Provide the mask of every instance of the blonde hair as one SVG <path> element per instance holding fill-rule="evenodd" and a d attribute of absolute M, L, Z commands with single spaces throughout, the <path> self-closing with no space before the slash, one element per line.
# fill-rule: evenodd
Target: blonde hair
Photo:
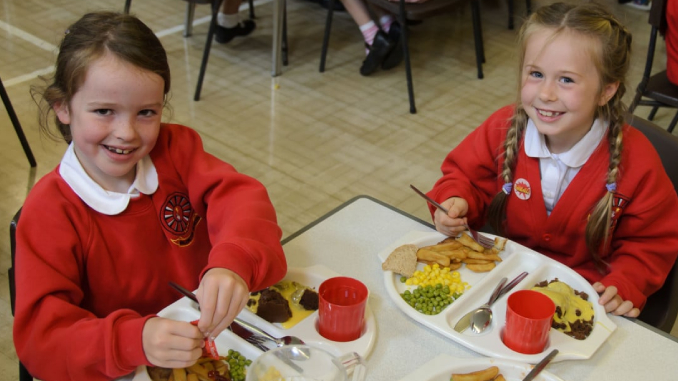
<path fill-rule="evenodd" d="M 626 90 L 625 79 L 629 67 L 632 38 L 630 32 L 603 7 L 595 3 L 573 4 L 556 3 L 549 6 L 541 7 L 525 21 L 520 31 L 518 39 L 521 51 L 520 58 L 518 90 L 518 98 L 506 137 L 503 155 L 504 163 L 500 175 L 505 183 L 513 183 L 513 170 L 518 153 L 522 135 L 527 125 L 528 117 L 520 101 L 521 76 L 528 40 L 537 32 L 549 29 L 554 31 L 554 36 L 565 31 L 577 33 L 601 43 L 598 49 L 589 49 L 601 81 L 599 88 L 602 94 L 603 87 L 608 84 L 619 83 L 618 89 L 606 104 L 597 108 L 595 117 L 600 118 L 609 123 L 607 136 L 610 154 L 606 183 L 608 191 L 592 210 L 585 232 L 587 247 L 599 271 L 603 272 L 607 264 L 603 260 L 601 254 L 608 251 L 611 219 L 611 208 L 614 192 L 619 175 L 619 166 L 622 149 L 622 130 L 626 108 L 621 101 Z M 493 228 L 500 234 L 504 233 L 505 208 L 508 194 L 501 190 L 493 199 L 488 210 L 488 219 Z"/>
<path fill-rule="evenodd" d="M 165 103 L 170 89 L 170 70 L 166 53 L 162 45 L 150 28 L 134 16 L 112 12 L 96 12 L 86 14 L 67 29 L 60 46 L 56 64 L 56 69 L 52 82 L 46 88 L 32 87 L 31 93 L 40 110 L 40 127 L 48 136 L 58 139 L 59 135 L 69 144 L 71 140 L 70 126 L 64 124 L 54 115 L 54 121 L 59 134 L 52 132 L 49 127 L 49 117 L 56 103 L 68 104 L 84 82 L 88 67 L 93 62 L 108 53 L 140 68 L 160 75 L 164 81 Z"/>

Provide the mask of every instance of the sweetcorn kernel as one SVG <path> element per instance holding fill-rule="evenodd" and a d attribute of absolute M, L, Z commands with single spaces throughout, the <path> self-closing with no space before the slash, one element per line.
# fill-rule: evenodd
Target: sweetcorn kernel
<path fill-rule="evenodd" d="M 437 263 L 432 265 L 425 265 L 421 271 L 417 270 L 411 277 L 406 280 L 405 284 L 411 286 L 416 285 L 424 287 L 428 285 L 434 286 L 437 284 L 448 286 L 457 293 L 461 294 L 469 285 L 465 282 L 461 283 L 461 278 L 458 271 L 450 271 L 450 269 L 446 267 L 441 268 Z"/>

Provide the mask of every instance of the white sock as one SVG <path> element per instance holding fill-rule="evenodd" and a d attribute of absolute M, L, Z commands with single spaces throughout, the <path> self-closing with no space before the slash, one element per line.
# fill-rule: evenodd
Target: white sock
<path fill-rule="evenodd" d="M 369 21 L 368 23 L 358 26 L 363 35 L 365 41 L 368 45 L 372 45 L 375 37 L 379 30 L 379 29 L 374 21 Z M 369 49 L 366 49 L 366 54 L 369 54 Z"/>
<path fill-rule="evenodd" d="M 239 13 L 231 14 L 227 14 L 220 12 L 218 14 L 218 25 L 223 27 L 226 28 L 235 28 L 241 22 Z"/>
<path fill-rule="evenodd" d="M 385 15 L 380 18 L 379 22 L 384 32 L 388 33 L 390 29 L 391 24 L 395 21 L 393 17 L 389 15 Z"/>

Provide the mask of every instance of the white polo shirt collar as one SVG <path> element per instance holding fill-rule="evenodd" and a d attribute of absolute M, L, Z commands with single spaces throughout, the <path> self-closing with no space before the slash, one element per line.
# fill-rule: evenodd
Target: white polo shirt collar
<path fill-rule="evenodd" d="M 73 143 L 71 143 L 65 153 L 60 163 L 59 172 L 62 177 L 77 195 L 90 207 L 100 213 L 108 215 L 116 215 L 124 211 L 127 207 L 131 198 L 137 197 L 142 193 L 148 195 L 152 194 L 158 189 L 158 177 L 156 169 L 149 155 L 144 156 L 137 164 L 136 175 L 135 180 L 126 193 L 120 193 L 105 190 L 87 174 L 78 159 L 74 151 Z"/>
<path fill-rule="evenodd" d="M 583 138 L 572 147 L 569 151 L 556 155 L 560 161 L 569 167 L 576 168 L 582 167 L 597 147 L 607 130 L 607 124 L 600 119 L 596 119 L 591 128 Z M 545 136 L 538 131 L 533 121 L 529 118 L 525 133 L 524 145 L 526 154 L 531 157 L 540 158 L 553 158 L 553 154 L 550 153 L 545 141 Z"/>

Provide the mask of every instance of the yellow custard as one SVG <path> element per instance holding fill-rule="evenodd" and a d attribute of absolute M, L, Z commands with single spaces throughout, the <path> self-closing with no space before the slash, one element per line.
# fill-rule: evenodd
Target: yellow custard
<path fill-rule="evenodd" d="M 565 323 L 566 327 L 562 332 L 571 332 L 570 324 L 579 320 L 590 321 L 593 319 L 594 313 L 592 304 L 575 294 L 573 289 L 565 283 L 558 281 L 549 283 L 546 287 L 534 287 L 533 290 L 540 292 L 546 295 L 561 309 L 562 315 L 554 314 L 554 322 L 561 324 Z"/>
<path fill-rule="evenodd" d="M 305 289 L 313 290 L 312 289 L 296 282 L 284 280 L 270 287 L 279 292 L 285 300 L 286 299 L 293 315 L 287 321 L 280 323 L 283 329 L 287 329 L 291 328 L 310 315 L 315 311 L 313 310 L 307 310 L 299 304 L 298 300 Z M 259 298 L 262 297 L 260 293 L 254 295 L 250 295 L 250 302 L 247 307 L 251 312 L 256 313 L 257 311 Z"/>

